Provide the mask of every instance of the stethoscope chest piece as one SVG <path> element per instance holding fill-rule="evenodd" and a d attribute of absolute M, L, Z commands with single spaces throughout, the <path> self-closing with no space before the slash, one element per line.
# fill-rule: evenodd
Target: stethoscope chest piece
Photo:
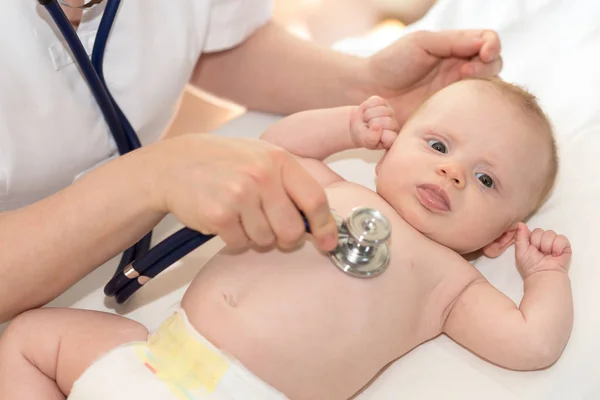
<path fill-rule="evenodd" d="M 385 216 L 377 210 L 369 208 L 362 207 L 353 209 L 346 221 L 336 215 L 339 234 L 338 246 L 330 254 L 331 261 L 344 272 L 356 277 L 365 278 L 375 277 L 385 271 L 389 263 L 390 255 L 387 242 L 391 235 L 391 225 Z"/>

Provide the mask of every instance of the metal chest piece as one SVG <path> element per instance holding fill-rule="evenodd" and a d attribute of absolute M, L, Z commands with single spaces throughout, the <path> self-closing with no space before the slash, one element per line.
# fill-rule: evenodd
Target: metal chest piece
<path fill-rule="evenodd" d="M 365 278 L 375 277 L 385 271 L 389 263 L 390 257 L 387 242 L 391 234 L 391 226 L 388 220 L 379 210 L 363 207 L 353 209 L 346 221 L 334 214 L 337 223 L 339 234 L 338 246 L 330 254 L 331 261 L 344 272 L 356 277 Z"/>

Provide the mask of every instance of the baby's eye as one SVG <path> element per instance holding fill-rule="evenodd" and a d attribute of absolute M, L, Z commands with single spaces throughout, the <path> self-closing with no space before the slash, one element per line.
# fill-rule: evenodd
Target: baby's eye
<path fill-rule="evenodd" d="M 494 183 L 492 178 L 488 175 L 483 173 L 477 173 L 476 176 L 483 185 L 489 188 L 493 188 L 494 187 Z"/>
<path fill-rule="evenodd" d="M 442 153 L 446 154 L 447 153 L 447 149 L 446 145 L 442 142 L 441 141 L 432 139 L 428 141 L 429 146 L 435 150 Z"/>

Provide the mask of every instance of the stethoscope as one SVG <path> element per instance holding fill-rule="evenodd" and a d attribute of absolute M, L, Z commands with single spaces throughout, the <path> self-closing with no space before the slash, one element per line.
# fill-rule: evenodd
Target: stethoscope
<path fill-rule="evenodd" d="M 99 26 L 90 60 L 74 29 L 58 3 L 74 8 L 89 8 L 102 2 L 104 0 L 90 0 L 79 6 L 71 6 L 64 0 L 38 0 L 39 4 L 45 7 L 63 36 L 104 117 L 121 155 L 142 147 L 140 141 L 132 126 L 112 96 L 106 84 L 103 73 L 103 60 L 107 42 L 120 4 L 120 0 L 107 0 L 106 7 Z M 139 288 L 187 254 L 214 237 L 214 235 L 206 235 L 188 228 L 183 228 L 150 249 L 152 231 L 148 233 L 139 241 L 124 252 L 114 275 L 104 288 L 104 293 L 120 304 L 128 300 Z M 345 221 L 334 213 L 339 233 L 338 246 L 329 255 L 334 265 L 352 276 L 365 278 L 377 276 L 383 272 L 389 263 L 390 256 L 387 244 L 391 231 L 390 223 L 379 211 L 368 208 L 356 208 Z M 307 234 L 310 230 L 306 218 L 304 218 Z"/>

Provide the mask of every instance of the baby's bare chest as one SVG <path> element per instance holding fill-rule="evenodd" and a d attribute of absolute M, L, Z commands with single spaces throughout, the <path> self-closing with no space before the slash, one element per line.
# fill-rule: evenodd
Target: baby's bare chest
<path fill-rule="evenodd" d="M 372 304 L 370 310 L 381 309 L 382 324 L 388 318 L 397 320 L 398 324 L 410 324 L 431 334 L 437 335 L 449 309 L 458 295 L 479 273 L 459 255 L 447 248 L 432 241 L 406 223 L 388 203 L 376 193 L 361 186 L 347 184 L 328 190 L 329 201 L 338 214 L 343 217 L 350 215 L 352 209 L 358 205 L 378 210 L 388 219 L 392 231 L 388 244 L 390 261 L 387 269 L 380 277 L 374 278 L 370 283 L 368 278 L 359 286 L 364 286 L 368 296 L 375 300 L 378 305 Z M 356 298 L 363 297 L 366 293 L 357 293 Z"/>
<path fill-rule="evenodd" d="M 227 301 L 223 308 L 219 307 L 218 315 L 224 317 L 230 309 L 235 316 L 244 309 L 244 324 L 252 324 L 247 329 L 262 327 L 267 323 L 268 330 L 295 343 L 310 337 L 339 342 L 340 337 L 372 341 L 389 350 L 390 344 L 396 348 L 395 355 L 399 356 L 421 342 L 440 333 L 445 314 L 450 304 L 467 283 L 465 276 L 470 267 L 464 268 L 456 259 L 445 260 L 449 253 L 439 249 L 405 224 L 381 198 L 372 192 L 350 189 L 344 193 L 330 193 L 330 204 L 342 215 L 357 205 L 378 209 L 389 218 L 392 228 L 392 235 L 389 241 L 390 262 L 385 272 L 374 278 L 358 278 L 347 274 L 334 265 L 328 256 L 320 252 L 309 242 L 294 252 L 271 251 L 267 252 L 250 251 L 242 255 L 219 254 L 205 267 L 190 288 L 188 295 L 198 298 L 197 304 Z M 297 321 L 302 321 L 302 329 L 298 329 Z"/>

